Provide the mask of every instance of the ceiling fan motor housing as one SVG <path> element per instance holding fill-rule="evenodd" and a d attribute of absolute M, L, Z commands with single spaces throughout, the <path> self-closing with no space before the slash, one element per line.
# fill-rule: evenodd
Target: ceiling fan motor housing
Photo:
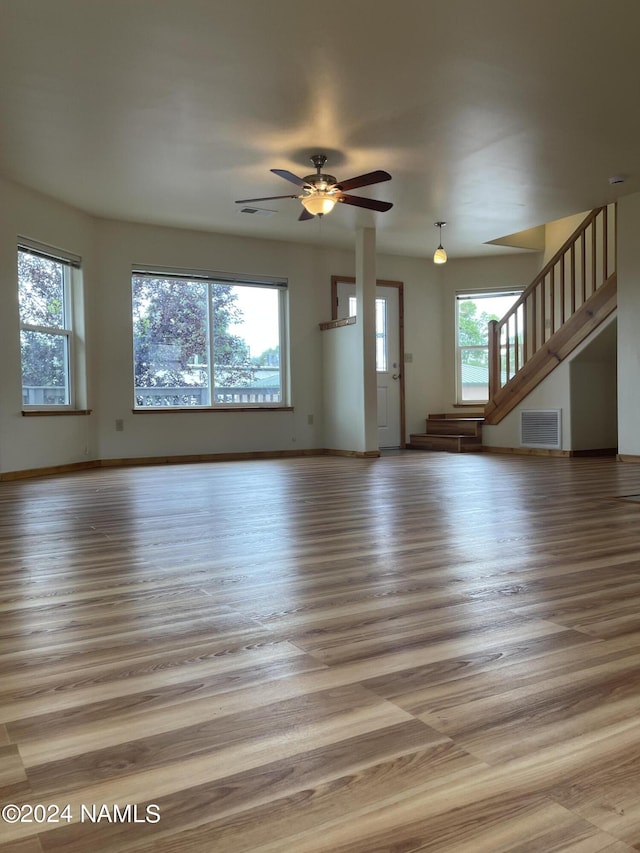
<path fill-rule="evenodd" d="M 317 173 L 317 174 L 305 176 L 303 180 L 317 190 L 323 191 L 331 188 L 336 185 L 337 181 L 336 177 L 328 174 Z"/>
<path fill-rule="evenodd" d="M 315 154 L 310 158 L 317 170 L 316 174 L 305 176 L 303 180 L 316 190 L 320 191 L 324 191 L 337 184 L 337 180 L 335 176 L 321 173 L 321 169 L 325 164 L 328 158 L 323 154 Z"/>

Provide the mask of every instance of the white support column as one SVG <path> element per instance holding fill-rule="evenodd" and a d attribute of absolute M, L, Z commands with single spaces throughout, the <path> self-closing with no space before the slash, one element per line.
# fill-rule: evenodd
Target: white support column
<path fill-rule="evenodd" d="M 362 445 L 361 450 L 365 452 L 378 451 L 377 385 L 376 380 L 375 347 L 375 306 L 376 284 L 376 234 L 374 228 L 359 228 L 356 237 L 356 291 L 358 318 L 358 331 L 362 355 Z"/>

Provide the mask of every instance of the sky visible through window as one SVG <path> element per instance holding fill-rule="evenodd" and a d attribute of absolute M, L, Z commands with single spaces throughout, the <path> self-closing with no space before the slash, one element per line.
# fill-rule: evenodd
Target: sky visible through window
<path fill-rule="evenodd" d="M 468 296 L 468 300 L 477 304 L 478 314 L 485 313 L 491 316 L 494 315 L 501 319 L 521 294 L 511 292 L 507 294 L 477 295 Z"/>
<path fill-rule="evenodd" d="M 278 327 L 278 295 L 277 290 L 273 289 L 254 287 L 236 287 L 238 307 L 243 311 L 243 318 L 241 324 L 234 324 L 229 327 L 230 333 L 242 336 L 249 346 L 251 357 L 259 356 L 266 350 L 277 347 L 279 343 L 277 331 Z"/>

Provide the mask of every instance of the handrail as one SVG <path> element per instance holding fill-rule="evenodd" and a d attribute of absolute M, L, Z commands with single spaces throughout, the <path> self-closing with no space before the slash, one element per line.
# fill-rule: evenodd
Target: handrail
<path fill-rule="evenodd" d="M 598 289 L 604 285 L 615 270 L 616 254 L 615 205 L 593 209 L 550 259 L 501 320 L 489 322 L 489 391 L 490 405 L 496 396 L 546 343 L 585 303 Z"/>
<path fill-rule="evenodd" d="M 525 289 L 516 303 L 512 306 L 512 310 L 528 296 L 540 281 L 546 277 L 564 255 L 591 224 L 602 211 L 606 211 L 607 207 L 603 206 L 591 211 L 571 235 L 562 245 L 542 269 L 530 285 Z"/>

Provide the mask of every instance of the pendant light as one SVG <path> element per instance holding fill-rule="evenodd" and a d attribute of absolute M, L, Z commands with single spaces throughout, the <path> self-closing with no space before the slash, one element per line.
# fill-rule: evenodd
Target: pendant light
<path fill-rule="evenodd" d="M 442 245 L 442 227 L 446 226 L 447 222 L 443 221 L 439 221 L 433 224 L 440 229 L 439 234 L 439 243 L 438 247 L 434 253 L 433 260 L 434 264 L 443 264 L 447 262 L 447 254 L 445 250 Z"/>

